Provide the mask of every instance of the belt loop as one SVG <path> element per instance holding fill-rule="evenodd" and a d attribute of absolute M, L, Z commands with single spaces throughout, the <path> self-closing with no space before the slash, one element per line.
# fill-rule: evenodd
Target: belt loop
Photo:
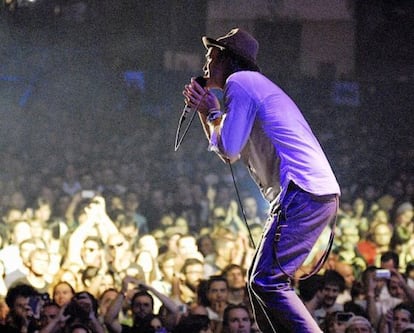
<path fill-rule="evenodd" d="M 279 242 L 280 238 L 281 238 L 282 228 L 286 226 L 287 225 L 281 225 L 281 220 L 283 216 L 282 215 L 282 210 L 279 205 L 276 215 L 276 230 L 274 240 L 276 243 Z"/>

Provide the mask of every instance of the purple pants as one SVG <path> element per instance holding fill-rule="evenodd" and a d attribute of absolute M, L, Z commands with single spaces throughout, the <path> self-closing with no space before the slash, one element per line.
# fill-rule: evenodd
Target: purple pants
<path fill-rule="evenodd" d="M 265 226 L 262 238 L 257 248 L 249 273 L 248 289 L 251 302 L 258 325 L 262 332 L 267 333 L 277 332 L 282 333 L 293 333 L 322 332 L 292 287 L 289 276 L 293 276 L 295 272 L 303 263 L 325 227 L 335 222 L 338 206 L 338 195 L 316 196 L 308 193 L 291 183 L 286 194 L 277 210 L 277 214 L 271 216 Z M 276 243 L 275 238 L 280 239 Z"/>

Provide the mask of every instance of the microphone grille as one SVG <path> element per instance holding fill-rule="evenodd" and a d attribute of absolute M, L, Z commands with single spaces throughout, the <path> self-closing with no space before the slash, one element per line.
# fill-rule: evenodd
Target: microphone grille
<path fill-rule="evenodd" d="M 198 76 L 198 78 L 197 76 L 195 80 L 201 87 L 205 87 L 207 82 L 207 79 L 202 76 Z"/>

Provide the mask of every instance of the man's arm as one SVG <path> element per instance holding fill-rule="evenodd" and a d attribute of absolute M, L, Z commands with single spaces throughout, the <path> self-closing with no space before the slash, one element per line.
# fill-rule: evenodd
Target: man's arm
<path fill-rule="evenodd" d="M 146 290 L 151 293 L 158 298 L 171 314 L 178 315 L 179 313 L 180 305 L 184 305 L 183 304 L 179 304 L 175 301 L 169 297 L 163 294 L 157 290 L 153 287 L 147 284 L 142 281 L 137 281 L 138 283 L 139 288 L 142 289 Z"/>
<path fill-rule="evenodd" d="M 372 272 L 368 272 L 367 280 L 366 293 L 367 307 L 367 311 L 368 317 L 371 323 L 376 328 L 378 324 L 380 319 L 380 315 L 377 308 L 376 304 L 375 283 L 374 279 L 375 271 L 370 271 Z"/>
<path fill-rule="evenodd" d="M 121 333 L 122 327 L 118 319 L 123 304 L 125 299 L 125 296 L 128 290 L 128 286 L 132 278 L 127 276 L 122 281 L 122 285 L 121 290 L 117 296 L 112 302 L 107 311 L 104 317 L 104 322 L 106 326 L 111 333 Z"/>
<path fill-rule="evenodd" d="M 121 333 L 122 329 L 122 327 L 118 319 L 119 314 L 123 304 L 125 298 L 125 294 L 121 291 L 114 300 L 113 300 L 104 317 L 104 322 L 109 331 L 113 333 Z"/>

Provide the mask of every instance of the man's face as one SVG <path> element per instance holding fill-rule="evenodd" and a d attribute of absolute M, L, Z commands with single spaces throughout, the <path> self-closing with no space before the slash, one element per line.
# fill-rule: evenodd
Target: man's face
<path fill-rule="evenodd" d="M 228 296 L 228 289 L 226 283 L 223 281 L 216 281 L 212 282 L 208 291 L 207 292 L 207 298 L 214 307 L 214 304 L 220 303 L 227 302 Z"/>
<path fill-rule="evenodd" d="M 37 248 L 35 243 L 28 242 L 24 242 L 26 243 L 21 244 L 20 249 L 20 255 L 24 264 L 26 265 L 29 263 L 30 253 Z"/>
<path fill-rule="evenodd" d="M 84 244 L 82 248 L 81 255 L 81 257 L 83 261 L 86 266 L 99 267 L 101 263 L 101 254 L 99 245 L 96 241 L 92 240 L 87 240 Z"/>
<path fill-rule="evenodd" d="M 30 309 L 29 302 L 29 297 L 19 296 L 18 295 L 14 303 L 14 310 L 17 315 L 21 317 L 25 318 L 29 317 L 32 313 L 32 310 Z"/>
<path fill-rule="evenodd" d="M 401 332 L 411 321 L 411 317 L 409 312 L 404 310 L 396 310 L 398 311 L 394 311 L 393 318 L 393 322 L 392 320 L 394 331 L 397 332 Z"/>
<path fill-rule="evenodd" d="M 131 193 L 129 194 L 128 194 L 126 199 L 125 202 L 125 208 L 130 212 L 134 212 L 138 209 L 139 203 L 138 198 L 136 194 Z"/>
<path fill-rule="evenodd" d="M 222 66 L 222 62 L 218 58 L 219 49 L 214 47 L 210 47 L 207 52 L 205 56 L 206 60 L 203 68 L 204 76 L 208 78 L 208 87 L 213 88 L 222 88 L 222 73 L 223 75 Z"/>
<path fill-rule="evenodd" d="M 204 75 L 204 77 L 211 78 L 211 70 L 210 68 L 213 61 L 213 54 L 212 56 L 213 50 L 215 48 L 209 48 L 206 53 L 205 58 L 205 63 L 203 67 Z"/>
<path fill-rule="evenodd" d="M 184 237 L 178 240 L 177 245 L 177 250 L 180 256 L 187 257 L 192 255 L 196 252 L 198 251 L 198 250 L 195 237 Z"/>
<path fill-rule="evenodd" d="M 338 266 L 337 271 L 343 276 L 345 280 L 345 284 L 347 288 L 351 289 L 352 286 L 355 280 L 355 276 L 354 273 L 353 268 L 351 265 L 343 264 Z"/>
<path fill-rule="evenodd" d="M 391 296 L 405 300 L 406 296 L 406 295 L 397 276 L 393 274 L 392 273 L 389 283 L 389 292 Z"/>
<path fill-rule="evenodd" d="M 194 288 L 196 288 L 199 284 L 200 280 L 203 278 L 204 274 L 204 269 L 203 265 L 199 264 L 193 264 L 195 265 L 190 265 L 186 267 L 185 272 L 185 280 L 186 284 Z"/>
<path fill-rule="evenodd" d="M 200 241 L 199 246 L 200 244 L 199 248 L 200 252 L 205 256 L 209 254 L 215 253 L 214 252 L 214 244 L 211 238 L 204 238 Z"/>
<path fill-rule="evenodd" d="M 386 261 L 381 261 L 381 267 L 382 269 L 386 269 L 391 270 L 396 268 L 395 265 L 396 267 L 394 260 L 392 259 L 390 259 Z"/>
<path fill-rule="evenodd" d="M 50 323 L 50 322 L 58 316 L 59 312 L 59 307 L 55 305 L 49 305 L 43 307 L 43 310 L 40 318 L 42 327 L 44 327 Z"/>
<path fill-rule="evenodd" d="M 49 256 L 47 252 L 39 251 L 35 251 L 31 256 L 30 261 L 31 269 L 34 274 L 38 276 L 43 276 L 48 271 L 50 260 L 49 261 Z"/>
<path fill-rule="evenodd" d="M 134 298 L 131 304 L 131 308 L 134 315 L 135 316 L 141 318 L 145 317 L 146 315 L 151 314 L 153 310 L 152 306 L 152 302 L 150 298 L 144 295 L 140 296 L 138 296 Z"/>
<path fill-rule="evenodd" d="M 390 228 L 387 224 L 379 224 L 375 229 L 373 235 L 373 239 L 376 244 L 380 246 L 388 246 L 392 237 L 392 232 Z"/>
<path fill-rule="evenodd" d="M 250 333 L 251 323 L 250 316 L 244 309 L 238 308 L 229 311 L 228 324 L 229 329 L 228 332 L 231 333 Z"/>
<path fill-rule="evenodd" d="M 126 239 L 121 235 L 123 234 L 116 234 L 109 238 L 107 243 L 108 247 L 108 251 L 111 258 L 115 261 L 121 260 L 125 254 L 128 246 L 126 243 Z"/>
<path fill-rule="evenodd" d="M 170 259 L 165 261 L 162 263 L 161 269 L 165 278 L 168 280 L 172 280 L 175 274 L 175 261 L 174 259 Z"/>
<path fill-rule="evenodd" d="M 245 213 L 247 217 L 252 218 L 256 216 L 257 214 L 257 203 L 255 199 L 249 197 L 244 200 L 244 207 Z"/>
<path fill-rule="evenodd" d="M 328 284 L 324 286 L 322 290 L 323 296 L 323 301 L 324 307 L 329 307 L 333 306 L 340 292 L 339 286 L 333 285 Z"/>
<path fill-rule="evenodd" d="M 232 268 L 226 275 L 230 289 L 240 289 L 245 287 L 245 281 L 243 273 L 241 268 Z"/>

